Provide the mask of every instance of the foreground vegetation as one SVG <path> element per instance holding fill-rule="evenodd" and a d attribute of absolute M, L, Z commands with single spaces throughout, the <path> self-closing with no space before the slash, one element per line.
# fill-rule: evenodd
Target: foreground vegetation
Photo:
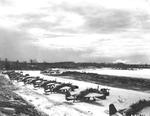
<path fill-rule="evenodd" d="M 141 111 L 143 109 L 147 107 L 150 107 L 150 101 L 148 100 L 141 100 L 136 103 L 132 104 L 128 110 L 127 110 L 126 114 L 127 116 L 131 116 L 131 114 L 134 115 Z"/>
<path fill-rule="evenodd" d="M 13 91 L 17 89 L 18 88 L 15 88 L 13 84 L 6 78 L 2 75 L 0 75 L 0 116 L 46 116 L 45 114 L 40 112 L 35 109 L 35 107 L 30 104 L 23 99 L 19 96 L 13 92 Z"/>
<path fill-rule="evenodd" d="M 84 81 L 91 82 L 102 85 L 106 85 L 109 86 L 122 88 L 129 89 L 137 90 L 142 91 L 144 90 L 145 91 L 150 89 L 150 81 L 149 79 L 135 78 L 128 77 L 118 76 L 103 75 L 92 73 L 85 73 L 77 72 L 67 71 L 69 72 L 64 72 L 59 76 L 66 76 L 63 78 L 70 78 L 72 79 Z"/>

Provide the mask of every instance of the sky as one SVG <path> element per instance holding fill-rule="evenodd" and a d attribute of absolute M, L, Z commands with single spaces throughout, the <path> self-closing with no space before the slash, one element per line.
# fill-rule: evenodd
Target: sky
<path fill-rule="evenodd" d="M 146 63 L 150 64 L 150 6 L 150 0 L 73 0 L 7 0 L 0 0 L 0 59 L 8 58 L 10 60 L 15 60 L 28 61 L 31 59 L 36 59 L 37 61 L 44 62 L 42 61 L 51 62 L 73 61 L 76 62 L 112 62 L 133 63 L 137 64 L 142 63 Z"/>

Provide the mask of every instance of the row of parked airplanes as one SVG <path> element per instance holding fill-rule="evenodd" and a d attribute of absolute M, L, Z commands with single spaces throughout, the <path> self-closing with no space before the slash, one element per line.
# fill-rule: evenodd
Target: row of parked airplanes
<path fill-rule="evenodd" d="M 38 77 L 40 76 L 35 77 L 28 75 L 30 74 L 25 74 L 25 76 L 22 72 L 8 71 L 7 74 L 11 80 L 16 80 L 18 82 L 22 82 L 26 85 L 27 84 L 33 84 L 34 89 L 35 88 L 39 88 L 39 87 L 43 88 L 46 95 L 49 93 L 56 93 L 65 94 L 66 97 L 65 97 L 68 102 L 69 100 L 76 101 L 82 101 L 86 102 L 91 101 L 95 101 L 99 99 L 103 100 L 106 99 L 107 96 L 109 96 L 109 89 L 105 88 L 97 89 L 92 88 L 86 89 L 82 91 L 78 94 L 73 94 L 72 96 L 71 92 L 73 92 L 80 87 L 76 86 L 78 85 L 74 85 L 71 83 L 65 83 L 54 80 L 46 80 L 42 78 Z M 89 95 L 90 94 L 92 95 Z"/>
<path fill-rule="evenodd" d="M 48 93 L 57 93 L 64 94 L 67 101 L 71 101 L 76 102 L 78 101 L 83 102 L 92 102 L 98 100 L 105 100 L 108 95 L 109 97 L 109 89 L 105 88 L 97 89 L 99 88 L 92 88 L 86 89 L 82 91 L 78 94 L 73 94 L 72 96 L 71 92 L 72 92 L 79 88 L 77 85 L 74 85 L 70 83 L 65 83 L 59 82 L 55 80 L 48 80 L 42 79 L 44 78 L 30 76 L 29 74 L 23 74 L 23 72 L 7 71 L 5 72 L 3 72 L 3 74 L 7 74 L 9 76 L 10 80 L 16 80 L 18 82 L 22 82 L 26 85 L 27 84 L 33 84 L 33 87 L 36 88 L 43 88 L 46 95 L 48 95 Z M 118 112 L 113 104 L 110 104 L 109 109 L 109 115 L 112 116 L 124 116 Z M 94 92 L 94 96 L 88 94 L 93 94 Z"/>

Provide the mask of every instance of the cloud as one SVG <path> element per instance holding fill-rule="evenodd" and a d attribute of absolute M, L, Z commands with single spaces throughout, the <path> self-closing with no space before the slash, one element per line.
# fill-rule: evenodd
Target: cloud
<path fill-rule="evenodd" d="M 135 54 L 131 54 L 127 56 L 122 57 L 122 60 L 123 58 L 125 62 L 126 60 L 126 63 L 135 64 L 145 64 L 149 62 L 150 62 L 150 60 L 149 56 L 143 53 L 133 53 Z"/>
<path fill-rule="evenodd" d="M 150 11 L 147 3 L 142 0 L 133 1 L 121 0 L 78 0 L 74 1 L 66 0 L 57 0 L 53 1 L 47 0 L 14 0 L 10 1 L 0 0 L 1 7 L 0 8 L 0 17 L 0 57 L 7 57 L 11 59 L 27 59 L 36 58 L 40 60 L 53 61 L 60 61 L 71 60 L 75 61 L 108 62 L 113 62 L 119 59 L 130 62 L 142 62 L 149 61 L 148 57 L 150 57 L 149 47 L 150 39 L 149 41 L 150 33 L 149 35 L 150 25 Z M 138 59 L 134 61 L 135 57 Z"/>
<path fill-rule="evenodd" d="M 0 28 L 0 57 L 4 58 L 8 57 L 7 58 L 15 60 L 19 59 L 24 60 L 22 59 L 27 59 L 29 55 L 30 56 L 34 55 L 35 51 L 33 50 L 32 52 L 32 42 L 36 40 L 34 39 L 25 33 L 21 31 L 11 30 L 6 29 L 2 28 Z M 31 49 L 31 53 L 30 51 Z"/>
<path fill-rule="evenodd" d="M 115 10 L 100 10 L 99 12 L 93 15 L 93 14 L 90 16 L 86 16 L 87 21 L 85 25 L 85 29 L 86 28 L 88 32 L 93 32 L 102 33 L 106 32 L 109 33 L 116 32 L 125 31 L 127 29 L 131 28 L 131 14 L 127 12 L 117 10 L 113 11 Z"/>
<path fill-rule="evenodd" d="M 91 5 L 83 6 L 72 7 L 70 6 L 65 5 L 61 8 L 67 11 L 72 11 L 73 13 L 77 13 L 81 15 L 84 19 L 85 20 L 84 25 L 82 28 L 83 32 L 87 33 L 112 33 L 116 32 L 116 33 L 120 32 L 131 31 L 149 31 L 150 23 L 150 13 L 146 11 L 135 9 L 137 10 L 119 9 L 115 9 L 107 8 L 100 6 L 89 6 Z"/>
<path fill-rule="evenodd" d="M 113 62 L 115 63 L 127 63 L 127 61 L 126 60 L 118 59 Z"/>
<path fill-rule="evenodd" d="M 18 15 L 17 18 L 21 18 L 22 20 L 22 18 L 26 21 L 22 23 L 19 26 L 19 28 L 27 30 L 33 28 L 41 28 L 50 32 L 54 32 L 57 33 L 58 32 L 69 33 L 67 34 L 72 33 L 79 33 L 80 31 L 80 29 L 84 22 L 84 20 L 81 15 L 80 15 L 76 13 L 67 12 L 59 11 L 51 11 L 50 14 L 46 14 L 44 13 L 39 16 L 38 14 L 27 14 L 24 16 Z"/>
<path fill-rule="evenodd" d="M 12 3 L 8 0 L 0 0 L 0 5 L 10 5 Z"/>
<path fill-rule="evenodd" d="M 128 1 L 128 2 L 124 1 L 120 2 L 118 0 L 114 0 L 110 5 L 110 2 L 101 0 L 102 1 L 91 1 L 89 0 L 86 2 L 83 0 L 75 2 L 71 2 L 67 0 L 55 1 L 56 2 L 44 0 L 46 1 L 40 1 L 36 2 L 33 8 L 31 7 L 32 5 L 29 7 L 26 6 L 30 1 L 19 2 L 18 0 L 14 0 L 14 6 L 10 9 L 11 11 L 7 12 L 8 16 L 7 17 L 10 23 L 16 25 L 18 28 L 27 30 L 31 28 L 42 28 L 51 32 L 78 33 L 115 33 L 127 31 L 149 31 L 150 23 L 150 15 L 147 9 L 146 3 L 139 0 L 134 4 L 133 3 Z M 136 7 L 138 8 L 131 9 L 127 7 L 131 5 L 132 7 Z M 120 4 L 120 6 L 115 4 L 114 5 L 115 1 Z M 35 2 L 35 0 L 31 0 L 31 3 Z M 19 9 L 16 13 L 13 10 L 17 11 L 17 7 Z M 145 10 L 141 9 L 143 8 L 145 4 Z M 14 12 L 12 15 L 12 10 Z M 19 14 L 17 13 L 19 10 Z M 5 22 L 6 18 L 4 18 Z M 124 3 L 125 7 L 123 5 Z"/>
<path fill-rule="evenodd" d="M 65 49 L 67 48 L 57 49 L 47 49 L 41 48 L 38 53 L 39 53 L 37 57 L 35 58 L 38 59 L 40 61 L 46 61 L 53 62 L 68 61 L 84 62 L 85 60 L 84 56 L 83 58 L 84 55 L 92 52 L 93 51 L 89 49 L 83 50 L 85 51 L 80 50 L 76 50 L 69 48 Z"/>
<path fill-rule="evenodd" d="M 24 32 L 16 30 L 9 30 L 2 28 L 0 28 L 0 57 L 4 59 L 4 58 L 8 58 L 10 60 L 16 60 L 18 59 L 22 61 L 26 60 L 29 61 L 29 59 L 36 59 L 39 61 L 47 61 L 51 62 L 60 61 L 84 61 L 84 57 L 83 59 L 84 54 L 88 54 L 92 52 L 93 51 L 89 49 L 83 50 L 75 50 L 71 48 L 63 48 L 59 49 L 55 48 L 50 48 L 48 49 L 41 46 L 37 46 L 36 44 L 32 44 L 34 43 L 38 40 L 32 37 L 34 36 L 32 36 Z"/>

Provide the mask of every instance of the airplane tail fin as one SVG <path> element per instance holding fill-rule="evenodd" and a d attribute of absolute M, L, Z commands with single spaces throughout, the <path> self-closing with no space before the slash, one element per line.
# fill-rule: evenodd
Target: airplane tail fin
<path fill-rule="evenodd" d="M 110 104 L 109 107 L 109 115 L 111 116 L 117 113 L 117 109 L 115 108 L 114 104 Z"/>

